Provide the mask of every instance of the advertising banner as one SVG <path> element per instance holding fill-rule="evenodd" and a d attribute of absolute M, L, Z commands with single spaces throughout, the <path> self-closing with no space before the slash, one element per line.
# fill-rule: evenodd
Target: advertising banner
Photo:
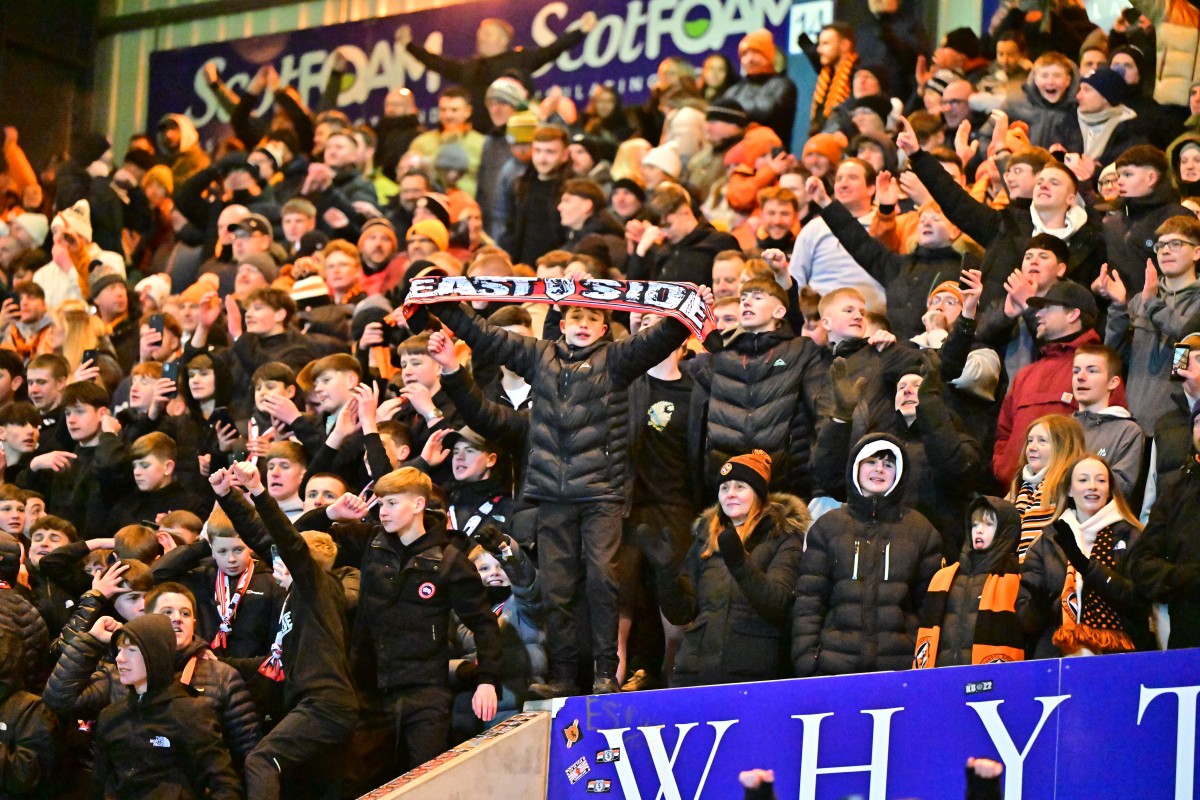
<path fill-rule="evenodd" d="M 600 19 L 583 44 L 564 54 L 534 77 L 539 90 L 558 86 L 582 108 L 594 83 L 611 83 L 629 104 L 644 100 L 661 59 L 679 55 L 698 65 L 712 52 L 724 53 L 737 65 L 737 43 L 746 33 L 766 26 L 782 44 L 787 29 L 791 0 L 630 0 L 481 0 L 407 14 L 157 52 L 150 57 L 150 82 L 147 126 L 152 127 L 167 113 L 186 113 L 196 124 L 206 145 L 230 132 L 228 118 L 203 76 L 204 65 L 213 62 L 222 78 L 236 90 L 244 89 L 260 66 L 274 64 L 284 86 L 294 86 L 311 109 L 317 108 L 332 65 L 331 54 L 340 47 L 354 68 L 341 87 L 336 106 L 356 121 L 375 122 L 382 112 L 384 96 L 391 87 L 406 86 L 414 92 L 420 110 L 434 109 L 443 82 L 393 42 L 398 25 L 410 25 L 414 41 L 449 58 L 466 59 L 474 54 L 476 28 L 481 20 L 491 17 L 507 19 L 515 29 L 514 46 L 539 47 L 551 44 L 587 11 L 595 11 Z M 259 112 L 270 108 L 271 97 L 265 96 Z"/>
<path fill-rule="evenodd" d="M 757 768 L 774 770 L 776 797 L 821 800 L 829 798 L 960 800 L 965 796 L 965 765 L 968 757 L 984 757 L 1004 762 L 1005 800 L 1062 800 L 1194 798 L 1197 696 L 1200 692 L 1200 651 L 1174 651 L 772 682 L 566 699 L 552 721 L 548 798 L 558 800 L 601 794 L 633 800 L 700 800 L 741 798 L 738 772 Z"/>

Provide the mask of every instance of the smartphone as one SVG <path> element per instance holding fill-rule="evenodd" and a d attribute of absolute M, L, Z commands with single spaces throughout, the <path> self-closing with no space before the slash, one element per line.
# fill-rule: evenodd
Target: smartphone
<path fill-rule="evenodd" d="M 1169 380 L 1178 382 L 1182 382 L 1186 379 L 1180 372 L 1180 370 L 1186 369 L 1189 364 L 1191 349 L 1188 345 L 1175 345 L 1173 353 Z"/>
<path fill-rule="evenodd" d="M 178 383 L 180 372 L 180 360 L 171 360 L 163 364 L 162 377 L 172 381 L 176 384 L 176 387 L 169 396 L 173 397 L 177 394 L 178 388 Z"/>
<path fill-rule="evenodd" d="M 230 426 L 237 429 L 232 415 L 227 407 L 216 407 L 208 417 L 209 424 L 215 429 L 218 424 Z"/>
<path fill-rule="evenodd" d="M 92 366 L 94 367 L 99 365 L 100 350 L 96 349 L 86 349 L 83 354 L 81 364 L 90 361 Z"/>
<path fill-rule="evenodd" d="M 1129 25 L 1137 24 L 1141 16 L 1141 11 L 1136 8 L 1128 8 L 1123 11 L 1121 15 Z"/>
<path fill-rule="evenodd" d="M 149 317 L 148 325 L 151 329 L 156 331 L 161 335 L 164 331 L 165 320 L 163 314 L 154 314 Z"/>

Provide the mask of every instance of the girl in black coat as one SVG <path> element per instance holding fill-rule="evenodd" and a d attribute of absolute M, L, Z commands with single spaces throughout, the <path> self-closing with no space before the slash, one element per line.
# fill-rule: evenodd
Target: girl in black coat
<path fill-rule="evenodd" d="M 1084 455 L 1074 461 L 1059 491 L 1056 518 L 1031 545 L 1022 566 L 1021 586 L 1016 608 L 1021 627 L 1031 642 L 1030 658 L 1046 658 L 1132 651 L 1148 644 L 1148 609 L 1137 597 L 1124 560 L 1142 528 L 1117 488 L 1110 467 L 1098 456 Z"/>
<path fill-rule="evenodd" d="M 680 686 L 778 679 L 789 676 L 787 633 L 794 588 L 799 569 L 809 517 L 804 503 L 790 494 L 769 494 L 771 459 L 764 451 L 730 458 L 719 470 L 719 505 L 704 512 L 695 524 L 696 540 L 682 565 L 669 566 L 671 539 L 665 536 L 647 549 L 647 556 L 659 570 L 659 599 L 664 616 L 675 625 L 688 625 L 674 668 L 672 685 Z"/>

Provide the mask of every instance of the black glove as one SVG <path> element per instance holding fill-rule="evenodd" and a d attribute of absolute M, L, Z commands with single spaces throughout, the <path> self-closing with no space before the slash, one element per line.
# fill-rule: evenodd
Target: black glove
<path fill-rule="evenodd" d="M 675 560 L 674 548 L 671 533 L 668 528 L 663 528 L 657 535 L 647 524 L 642 524 L 637 527 L 633 537 L 634 544 L 640 548 L 648 561 L 657 569 L 666 569 L 672 566 Z"/>
<path fill-rule="evenodd" d="M 474 683 L 477 670 L 477 664 L 473 661 L 464 659 L 455 668 L 455 680 L 462 685 L 470 685 Z"/>
<path fill-rule="evenodd" d="M 1064 520 L 1058 519 L 1053 523 L 1054 533 L 1054 540 L 1063 551 L 1069 563 L 1078 571 L 1082 573 L 1088 569 L 1089 560 L 1079 547 L 1072 529 Z"/>
<path fill-rule="evenodd" d="M 865 377 L 860 377 L 853 381 L 849 379 L 847 363 L 844 357 L 836 357 L 832 363 L 829 371 L 833 405 L 833 417 L 847 423 L 852 421 L 854 411 L 858 404 L 866 381 Z"/>
<path fill-rule="evenodd" d="M 503 560 L 503 548 L 507 543 L 507 537 L 496 526 L 489 524 L 485 524 L 476 531 L 473 538 L 488 552 L 498 559 Z"/>
<path fill-rule="evenodd" d="M 727 566 L 732 571 L 745 564 L 746 552 L 740 536 L 733 524 L 728 524 L 718 536 L 718 543 L 719 551 Z"/>
<path fill-rule="evenodd" d="M 941 394 L 944 388 L 940 373 L 940 366 L 937 362 L 937 356 L 932 353 L 925 353 L 923 362 L 919 369 L 919 373 L 922 377 L 922 383 L 918 390 L 919 395 L 923 401 L 927 396 L 934 394 Z"/>

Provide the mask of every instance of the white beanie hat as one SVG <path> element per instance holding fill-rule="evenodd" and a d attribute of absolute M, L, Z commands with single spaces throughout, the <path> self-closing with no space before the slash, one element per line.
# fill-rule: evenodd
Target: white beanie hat
<path fill-rule="evenodd" d="M 682 164 L 679 152 L 674 143 L 670 142 L 664 145 L 653 148 L 646 153 L 642 160 L 642 165 L 657 167 L 673 180 L 678 180 L 682 171 Z"/>
<path fill-rule="evenodd" d="M 86 199 L 81 199 L 72 206 L 59 212 L 51 224 L 51 231 L 55 233 L 62 231 L 70 233 L 89 243 L 92 242 L 93 233 L 90 218 L 90 205 Z"/>
<path fill-rule="evenodd" d="M 146 277 L 137 283 L 135 290 L 139 296 L 144 292 L 148 293 L 154 301 L 156 308 L 161 310 L 165 301 L 170 294 L 171 286 L 170 278 L 164 273 L 157 273 Z"/>
<path fill-rule="evenodd" d="M 19 215 L 13 220 L 13 225 L 22 229 L 29 235 L 36 247 L 41 247 L 45 241 L 49 231 L 49 223 L 47 218 L 44 214 L 27 212 Z"/>

